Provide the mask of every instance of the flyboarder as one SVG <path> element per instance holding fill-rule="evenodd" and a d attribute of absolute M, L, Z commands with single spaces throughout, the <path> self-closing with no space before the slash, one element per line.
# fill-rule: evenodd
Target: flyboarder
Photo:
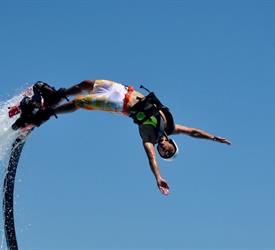
<path fill-rule="evenodd" d="M 139 129 L 139 133 L 142 139 L 143 146 L 149 161 L 149 164 L 154 175 L 160 192 L 165 195 L 169 195 L 169 186 L 166 180 L 161 176 L 159 166 L 156 157 L 155 145 L 160 156 L 166 160 L 171 160 L 178 154 L 178 147 L 173 139 L 168 138 L 170 135 L 183 134 L 198 138 L 206 139 L 229 145 L 232 144 L 227 139 L 213 135 L 205 131 L 198 129 L 189 127 L 175 123 L 172 115 L 168 108 L 160 102 L 154 93 L 142 86 L 141 87 L 150 93 L 145 96 L 131 86 L 127 86 L 113 81 L 105 80 L 85 80 L 67 89 L 62 88 L 57 92 L 58 100 L 55 104 L 68 96 L 75 96 L 75 98 L 71 101 L 56 107 L 49 106 L 38 112 L 36 124 L 37 127 L 51 116 L 66 113 L 73 112 L 79 109 L 94 110 L 104 111 L 123 114 L 133 119 L 134 123 L 138 125 Z M 19 127 L 22 127 L 19 121 L 14 123 Z M 24 126 L 28 123 L 25 121 Z"/>

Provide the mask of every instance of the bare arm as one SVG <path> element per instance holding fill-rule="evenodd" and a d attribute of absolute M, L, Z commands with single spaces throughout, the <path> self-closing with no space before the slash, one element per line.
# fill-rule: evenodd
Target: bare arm
<path fill-rule="evenodd" d="M 153 144 L 149 142 L 144 142 L 143 145 L 148 158 L 150 167 L 156 179 L 158 187 L 162 194 L 167 195 L 169 194 L 169 187 L 166 181 L 161 177 L 160 173 L 160 169 L 157 162 L 156 157 L 155 149 Z"/>
<path fill-rule="evenodd" d="M 177 124 L 176 123 L 174 134 L 186 134 L 193 137 L 198 138 L 211 140 L 230 145 L 231 143 L 231 142 L 224 138 L 217 136 L 211 134 L 205 131 L 198 129 L 185 126 Z"/>

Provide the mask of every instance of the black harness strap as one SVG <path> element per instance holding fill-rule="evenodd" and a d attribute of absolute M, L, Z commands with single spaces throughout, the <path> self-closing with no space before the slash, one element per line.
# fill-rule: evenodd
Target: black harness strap
<path fill-rule="evenodd" d="M 154 116 L 158 115 L 159 111 L 160 110 L 165 107 L 159 100 L 155 95 L 153 92 L 150 92 L 145 98 L 138 101 L 130 110 L 130 117 L 133 119 L 134 123 L 141 124 L 147 120 L 152 116 Z"/>
<path fill-rule="evenodd" d="M 151 117 L 154 116 L 158 119 L 158 124 L 157 131 L 158 129 L 158 134 L 162 134 L 165 133 L 168 135 L 172 134 L 175 128 L 174 120 L 169 108 L 162 104 L 161 102 L 154 93 L 155 92 L 150 92 L 148 89 L 141 85 L 140 88 L 142 88 L 146 90 L 146 91 L 150 93 L 142 99 L 138 99 L 140 100 L 130 109 L 130 116 L 136 124 L 140 125 L 142 124 Z M 164 119 L 160 111 L 163 113 L 167 122 L 165 128 L 160 128 L 164 126 L 159 126 L 161 118 L 163 121 Z"/>

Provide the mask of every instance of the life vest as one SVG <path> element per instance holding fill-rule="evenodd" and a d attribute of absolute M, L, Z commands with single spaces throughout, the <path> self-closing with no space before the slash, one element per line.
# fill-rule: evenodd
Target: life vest
<path fill-rule="evenodd" d="M 157 123 L 156 127 L 158 136 L 159 139 L 165 132 L 168 135 L 172 134 L 175 128 L 175 125 L 173 117 L 170 111 L 169 112 L 169 108 L 162 104 L 160 101 L 153 92 L 149 92 L 149 94 L 144 98 L 139 100 L 134 106 L 130 108 L 129 116 L 133 119 L 134 123 L 139 124 L 137 125 L 146 124 L 150 124 L 149 120 L 153 117 L 157 118 Z M 165 116 L 166 124 L 165 124 L 164 120 L 163 115 Z M 162 111 L 162 115 L 160 111 Z"/>

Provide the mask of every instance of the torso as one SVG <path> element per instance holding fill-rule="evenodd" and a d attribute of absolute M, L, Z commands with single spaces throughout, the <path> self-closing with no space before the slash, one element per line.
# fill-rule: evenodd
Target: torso
<path fill-rule="evenodd" d="M 145 96 L 139 92 L 134 90 L 132 94 L 131 95 L 130 100 L 127 106 L 128 106 L 128 110 L 129 109 L 135 105 L 139 100 L 139 98 L 144 98 Z M 161 110 L 160 112 L 163 118 L 165 125 L 167 124 L 167 121 L 165 116 L 163 112 Z"/>
<path fill-rule="evenodd" d="M 128 108 L 130 108 L 136 104 L 139 100 L 141 97 L 143 100 L 144 96 L 144 95 L 139 92 L 134 90 L 131 94 L 130 99 L 128 103 Z"/>

